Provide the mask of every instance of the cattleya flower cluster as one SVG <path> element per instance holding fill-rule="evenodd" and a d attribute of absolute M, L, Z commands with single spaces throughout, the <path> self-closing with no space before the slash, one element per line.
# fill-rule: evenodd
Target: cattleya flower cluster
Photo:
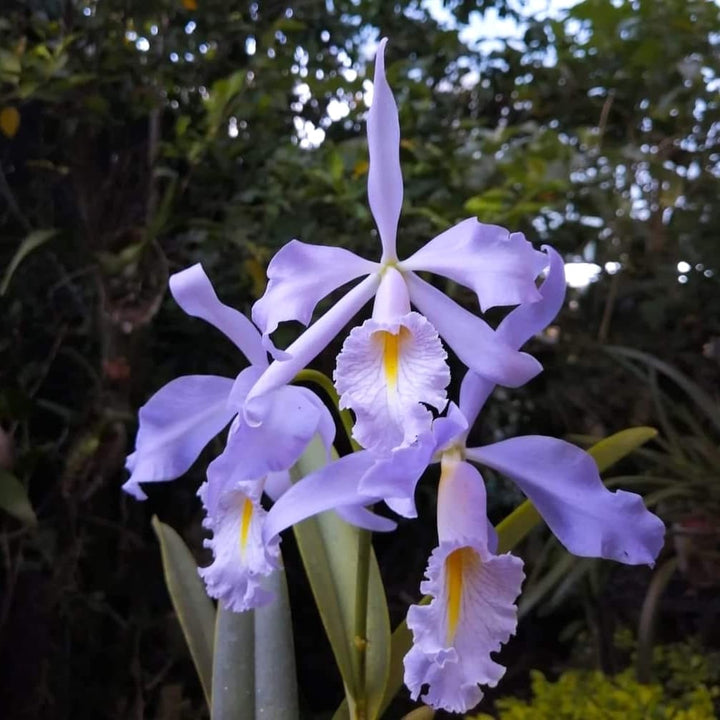
<path fill-rule="evenodd" d="M 497 555 L 497 536 L 486 515 L 486 487 L 477 466 L 487 466 L 514 480 L 561 542 L 573 554 L 651 565 L 661 548 L 665 528 L 634 493 L 606 490 L 590 455 L 565 441 L 543 436 L 516 437 L 483 447 L 467 447 L 467 436 L 496 384 L 516 388 L 540 373 L 540 363 L 519 348 L 553 320 L 565 297 L 563 260 L 550 246 L 536 251 L 523 235 L 469 218 L 437 236 L 406 260 L 397 259 L 396 236 L 403 196 L 398 112 L 384 73 L 384 40 L 376 58 L 373 100 L 367 122 L 369 151 L 368 196 L 383 250 L 377 263 L 340 248 L 308 245 L 293 239 L 269 263 L 267 290 L 253 307 L 252 321 L 219 301 L 200 264 L 172 276 L 169 289 L 184 312 L 213 324 L 237 345 L 250 364 L 234 379 L 209 376 L 180 377 L 164 387 L 141 409 L 136 448 L 126 463 L 132 475 L 123 488 L 142 500 L 141 484 L 174 479 L 186 471 L 209 441 L 229 424 L 225 449 L 210 465 L 199 494 L 205 509 L 214 561 L 201 571 L 209 593 L 233 611 L 245 611 L 270 601 L 265 581 L 280 565 L 280 533 L 289 526 L 321 511 L 334 510 L 350 523 L 375 531 L 391 531 L 396 524 L 368 509 L 381 501 L 401 517 L 417 517 L 413 494 L 420 477 L 430 465 L 440 464 L 437 516 L 438 545 L 430 557 L 421 591 L 433 598 L 429 604 L 410 607 L 407 620 L 415 641 L 405 660 L 405 681 L 413 696 L 434 707 L 464 713 L 482 698 L 480 686 L 497 684 L 505 669 L 490 657 L 516 631 L 516 601 L 524 578 L 522 560 L 508 553 Z M 350 331 L 337 358 L 334 380 L 342 408 L 350 408 L 355 418 L 353 437 L 362 449 L 330 462 L 336 425 L 322 401 L 308 389 L 289 384 L 372 298 L 372 316 Z M 495 329 L 419 277 L 418 270 L 438 274 L 473 290 L 483 311 L 495 306 L 515 306 Z M 326 466 L 293 484 L 288 472 L 317 434 L 329 454 Z M 457 404 L 448 401 L 446 389 L 451 379 L 443 339 L 467 368 Z M 309 327 L 285 350 L 277 349 L 270 338 L 279 323 L 294 320 Z M 311 322 L 317 303 L 343 284 L 360 280 L 324 315 Z M 268 512 L 260 504 L 264 494 L 273 504 Z"/>

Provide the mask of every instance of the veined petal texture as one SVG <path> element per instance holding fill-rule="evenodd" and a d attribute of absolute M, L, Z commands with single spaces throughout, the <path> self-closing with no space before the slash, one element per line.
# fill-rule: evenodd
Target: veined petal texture
<path fill-rule="evenodd" d="M 405 682 L 415 700 L 421 694 L 423 686 L 429 686 L 422 700 L 433 708 L 466 713 L 479 702 L 483 695 L 479 685 L 495 686 L 506 670 L 489 656 L 515 633 L 517 612 L 515 604 L 524 577 L 521 560 L 509 554 L 496 556 L 488 548 L 489 537 L 484 483 L 478 471 L 451 452 L 442 456 L 442 471 L 438 497 L 438 523 L 439 545 L 431 555 L 421 591 L 432 596 L 430 605 L 410 607 L 407 622 L 415 641 L 405 660 Z"/>
<path fill-rule="evenodd" d="M 177 478 L 189 469 L 207 443 L 227 425 L 236 413 L 228 402 L 233 380 L 221 377 L 200 375 L 180 377 L 172 381 L 155 393 L 139 411 L 139 428 L 134 452 L 127 457 L 126 466 L 132 474 L 122 488 L 138 499 L 147 499 L 138 483 L 165 481 Z"/>
<path fill-rule="evenodd" d="M 502 320 L 496 331 L 497 337 L 513 349 L 518 349 L 533 336 L 547 327 L 560 310 L 564 301 L 566 290 L 564 263 L 561 256 L 550 246 L 544 246 L 543 250 L 547 253 L 549 267 L 547 276 L 539 290 L 541 297 L 538 301 L 516 307 Z M 494 389 L 494 383 L 469 370 L 463 379 L 460 392 L 460 407 L 470 426 L 474 423 L 483 405 Z"/>
<path fill-rule="evenodd" d="M 573 554 L 588 557 L 601 557 L 629 564 L 653 564 L 663 545 L 665 528 L 663 522 L 646 508 L 641 497 L 637 494 L 620 490 L 611 493 L 603 484 L 594 461 L 586 452 L 564 441 L 544 436 L 524 436 L 510 439 L 484 447 L 467 449 L 467 457 L 501 472 L 514 481 L 531 501 L 561 543 Z"/>
<path fill-rule="evenodd" d="M 199 263 L 171 276 L 169 282 L 171 293 L 178 304 L 188 315 L 202 319 L 214 326 L 226 335 L 241 351 L 252 365 L 266 367 L 268 363 L 267 355 L 262 345 L 260 334 L 255 326 L 240 312 L 224 304 L 219 300 L 209 279 Z"/>
<path fill-rule="evenodd" d="M 369 204 L 379 232 L 383 247 L 382 262 L 397 259 L 396 250 L 396 233 L 403 200 L 403 182 L 399 158 L 400 142 L 400 132 L 398 112 L 395 101 L 385 75 L 384 54 L 387 38 L 380 41 L 376 56 L 373 86 L 373 100 L 367 118 L 367 132 L 369 152 L 368 189 Z"/>
<path fill-rule="evenodd" d="M 534 282 L 546 259 L 544 255 L 534 249 L 521 233 L 511 233 L 500 226 L 483 224 L 474 218 L 470 218 L 445 231 L 433 239 L 401 264 L 404 270 L 427 270 L 447 277 L 476 291 L 482 312 L 492 307 L 536 302 L 541 297 Z"/>
<path fill-rule="evenodd" d="M 260 504 L 262 480 L 228 482 L 224 473 L 212 472 L 212 463 L 208 471 L 208 481 L 201 486 L 198 492 L 207 513 L 203 525 L 212 532 L 212 537 L 205 540 L 205 546 L 212 549 L 214 560 L 208 567 L 198 570 L 206 583 L 208 594 L 222 602 L 225 607 L 236 612 L 240 612 L 267 604 L 273 598 L 265 585 L 270 574 L 280 567 L 279 538 L 275 537 L 264 542 L 262 530 L 267 514 Z"/>
<path fill-rule="evenodd" d="M 405 276 L 410 292 L 411 301 L 427 318 L 468 368 L 498 384 L 510 387 L 517 387 L 524 384 L 542 370 L 540 363 L 528 354 L 519 352 L 500 340 L 494 331 L 482 320 L 460 306 L 444 294 L 412 273 L 408 271 Z"/>
<path fill-rule="evenodd" d="M 445 361 L 447 357 L 435 328 L 422 316 L 415 312 L 411 312 L 391 322 L 379 322 L 371 318 L 350 332 L 337 359 L 337 365 L 334 375 L 335 385 L 340 396 L 340 408 L 352 408 L 357 419 L 352 434 L 363 447 L 379 452 L 386 452 L 412 443 L 423 432 L 429 430 L 433 415 L 420 403 L 426 403 L 441 411 L 446 405 L 446 388 L 450 380 L 450 371 Z"/>
<path fill-rule="evenodd" d="M 266 337 L 273 332 L 281 321 L 298 321 L 305 325 L 309 324 L 317 303 L 334 290 L 348 282 L 361 276 L 371 274 L 377 270 L 377 264 L 362 258 L 343 248 L 313 245 L 293 240 L 276 252 L 267 269 L 268 283 L 264 294 L 254 305 L 252 311 L 253 320 Z"/>

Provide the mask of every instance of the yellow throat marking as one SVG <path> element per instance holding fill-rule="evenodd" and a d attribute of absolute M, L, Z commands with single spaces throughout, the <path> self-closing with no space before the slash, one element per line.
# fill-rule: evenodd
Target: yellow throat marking
<path fill-rule="evenodd" d="M 400 352 L 402 344 L 411 332 L 406 328 L 401 326 L 398 333 L 394 334 L 387 331 L 379 331 L 375 333 L 382 344 L 383 350 L 383 366 L 386 380 L 389 387 L 395 388 L 397 384 Z"/>
<path fill-rule="evenodd" d="M 447 640 L 450 644 L 454 638 L 460 618 L 462 607 L 462 600 L 464 580 L 464 573 L 468 571 L 477 559 L 475 551 L 469 547 L 461 547 L 451 552 L 447 557 L 445 562 L 446 578 L 447 624 Z"/>
<path fill-rule="evenodd" d="M 246 547 L 253 510 L 253 503 L 247 498 L 244 499 L 242 510 L 240 533 L 240 543 L 241 553 L 244 552 Z"/>

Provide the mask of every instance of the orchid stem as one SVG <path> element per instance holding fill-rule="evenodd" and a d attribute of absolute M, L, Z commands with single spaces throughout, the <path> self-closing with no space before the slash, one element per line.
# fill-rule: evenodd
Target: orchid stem
<path fill-rule="evenodd" d="M 297 382 L 309 382 L 314 383 L 323 389 L 337 409 L 343 427 L 354 452 L 361 449 L 352 436 L 353 419 L 350 413 L 347 409 L 341 410 L 339 406 L 340 399 L 330 378 L 320 371 L 312 369 L 303 369 L 293 378 Z"/>
<path fill-rule="evenodd" d="M 367 632 L 369 571 L 372 535 L 370 531 L 360 529 L 358 535 L 358 551 L 356 579 L 354 645 L 356 654 L 357 666 L 357 681 L 355 699 L 355 720 L 366 720 L 367 714 L 366 675 L 368 638 L 367 640 Z"/>

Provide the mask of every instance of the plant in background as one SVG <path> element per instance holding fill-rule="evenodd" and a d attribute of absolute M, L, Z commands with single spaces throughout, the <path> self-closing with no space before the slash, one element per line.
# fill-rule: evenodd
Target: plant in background
<path fill-rule="evenodd" d="M 441 463 L 438 517 L 439 545 L 430 559 L 423 591 L 431 595 L 429 605 L 412 607 L 407 617 L 414 643 L 405 657 L 405 683 L 430 706 L 463 713 L 482 699 L 481 685 L 496 685 L 506 670 L 489 656 L 516 631 L 516 599 L 523 581 L 522 560 L 500 550 L 502 537 L 487 523 L 484 480 L 470 462 L 485 464 L 515 479 L 564 545 L 576 554 L 611 558 L 629 564 L 652 564 L 663 544 L 664 526 L 635 494 L 605 489 L 592 456 L 563 441 L 537 436 L 510 439 L 481 448 L 467 448 L 465 438 L 496 383 L 519 385 L 538 373 L 539 363 L 518 349 L 553 319 L 566 293 L 562 259 L 550 248 L 536 253 L 523 236 L 471 219 L 442 234 L 405 262 L 396 260 L 395 236 L 402 198 L 397 110 L 385 78 L 382 41 L 375 69 L 375 96 L 368 120 L 370 159 L 368 193 L 384 249 L 378 265 L 337 249 L 289 243 L 268 266 L 269 286 L 253 311 L 264 341 L 246 318 L 220 302 L 199 265 L 172 276 L 170 287 L 185 312 L 203 318 L 225 332 L 253 363 L 234 380 L 202 376 L 175 380 L 157 393 L 141 411 L 136 451 L 127 459 L 132 475 L 124 489 L 142 499 L 139 483 L 173 479 L 186 470 L 209 439 L 232 420 L 225 450 L 208 468 L 208 481 L 200 488 L 215 561 L 201 572 L 209 591 L 221 604 L 211 669 L 200 667 L 198 638 L 189 638 L 210 701 L 217 720 L 238 712 L 237 686 L 253 682 L 255 711 L 268 713 L 268 648 L 279 639 L 262 631 L 263 612 L 289 614 L 282 587 L 279 534 L 293 524 L 345 685 L 347 705 L 338 711 L 363 720 L 378 717 L 395 688 L 384 594 L 371 574 L 371 531 L 390 531 L 396 524 L 372 511 L 381 500 L 401 516 L 416 517 L 415 486 L 430 463 Z M 327 463 L 335 434 L 326 410 L 312 391 L 288 385 L 376 292 L 372 319 L 350 333 L 337 360 L 335 380 L 339 398 L 325 376 L 311 374 L 328 393 L 349 426 L 347 406 L 355 412 L 354 452 Z M 354 566 L 354 577 L 335 563 L 327 579 L 338 588 L 333 598 L 303 547 L 301 522 L 330 509 L 359 528 L 354 563 L 343 557 L 340 565 Z M 415 276 L 420 268 L 439 271 L 474 289 L 482 306 L 517 304 L 495 330 Z M 284 350 L 276 349 L 268 337 L 281 320 L 298 319 L 307 324 L 318 301 L 332 289 L 362 274 L 369 275 Z M 422 402 L 444 411 L 449 373 L 437 331 L 469 366 L 457 405 L 450 403 L 446 415 L 434 418 Z M 241 663 L 255 665 L 251 680 L 227 658 L 237 652 L 237 632 L 253 623 L 254 661 L 243 646 Z M 334 604 L 350 590 L 354 597 L 352 628 L 331 629 Z M 510 519 L 504 530 L 520 537 L 536 520 L 527 510 Z M 306 467 L 316 433 L 322 439 L 321 467 Z M 291 686 L 284 697 L 272 693 L 289 718 L 297 712 Z M 380 606 L 377 622 L 385 625 L 384 637 L 372 637 L 370 607 Z M 334 539 L 316 519 L 324 554 L 332 555 Z M 534 280 L 545 265 L 549 274 L 539 290 Z M 188 615 L 183 597 L 174 597 L 181 615 Z M 260 504 L 264 493 L 273 504 L 268 512 Z M 156 527 L 167 548 L 169 531 Z M 268 366 L 263 344 L 276 358 Z M 291 654 L 291 638 L 278 651 Z M 423 314 L 410 310 L 411 300 Z"/>

